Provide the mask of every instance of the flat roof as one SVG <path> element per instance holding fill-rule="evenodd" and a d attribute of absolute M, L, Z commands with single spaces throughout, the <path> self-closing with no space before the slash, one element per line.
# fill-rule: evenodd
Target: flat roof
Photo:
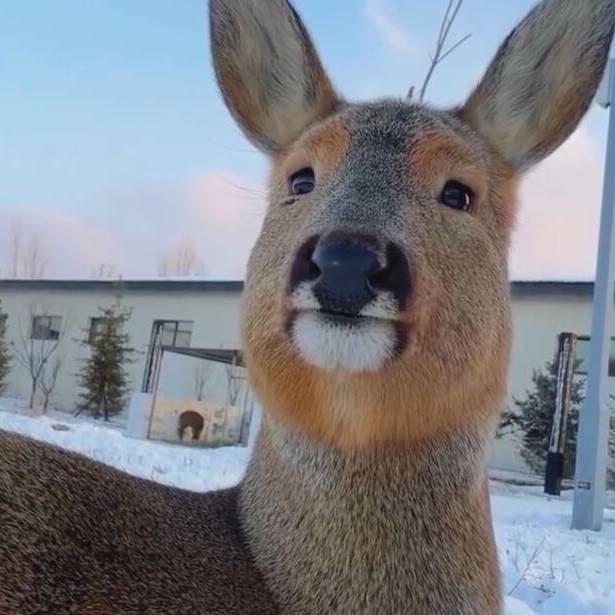
<path fill-rule="evenodd" d="M 0 291 L 13 290 L 59 290 L 82 291 L 94 290 L 105 291 L 112 291 L 118 288 L 128 291 L 201 292 L 207 291 L 230 292 L 240 292 L 243 288 L 243 282 L 239 280 L 215 280 L 187 279 L 120 280 L 83 280 L 61 279 L 0 279 Z"/>
<path fill-rule="evenodd" d="M 237 366 L 244 367 L 243 355 L 240 350 L 228 349 L 188 348 L 182 348 L 170 346 L 163 346 L 162 350 L 166 352 L 194 357 L 215 362 L 229 365 L 236 364 Z"/>
<path fill-rule="evenodd" d="M 123 290 L 130 291 L 197 292 L 242 292 L 244 283 L 240 280 L 224 280 L 177 278 L 161 279 L 125 280 L 119 282 L 115 280 L 42 279 L 0 279 L 0 292 L 12 290 L 53 290 L 86 291 L 92 290 L 105 291 L 112 291 L 119 285 Z M 514 281 L 510 284 L 513 296 L 550 295 L 592 296 L 593 291 L 593 281 L 544 281 L 536 280 L 534 281 Z"/>

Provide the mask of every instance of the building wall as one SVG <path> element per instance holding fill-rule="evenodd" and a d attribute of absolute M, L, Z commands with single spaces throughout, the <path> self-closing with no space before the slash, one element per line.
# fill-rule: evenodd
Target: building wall
<path fill-rule="evenodd" d="M 122 304 L 133 309 L 132 317 L 126 329 L 137 352 L 134 363 L 128 366 L 132 387 L 137 390 L 141 389 L 153 321 L 159 319 L 194 321 L 191 343 L 191 347 L 237 348 L 239 344 L 239 293 L 235 291 L 135 291 L 125 290 Z M 51 401 L 57 407 L 70 410 L 75 408 L 80 398 L 76 375 L 89 353 L 88 347 L 80 343 L 84 339 L 90 318 L 99 315 L 97 307 L 110 305 L 114 300 L 113 290 L 8 290 L 0 288 L 0 297 L 3 309 L 8 315 L 8 339 L 16 344 L 20 344 L 20 330 L 29 332 L 30 306 L 35 304 L 50 315 L 62 315 L 64 325 L 69 327 L 59 349 L 63 364 L 56 389 Z M 16 363 L 9 378 L 6 394 L 27 400 L 30 386 L 27 371 Z"/>
<path fill-rule="evenodd" d="M 532 372 L 554 357 L 559 332 L 568 331 L 581 335 L 589 335 L 591 319 L 591 289 L 580 285 L 545 285 L 535 284 L 513 294 L 513 318 L 514 334 L 506 404 L 511 406 L 513 397 L 522 397 L 531 383 Z M 124 304 L 133 308 L 133 316 L 128 326 L 133 344 L 138 351 L 137 360 L 130 368 L 131 381 L 136 391 L 141 389 L 147 350 L 154 320 L 161 319 L 194 321 L 191 347 L 239 348 L 240 290 L 180 290 L 180 286 L 173 290 L 124 290 Z M 75 339 L 82 339 L 90 317 L 97 315 L 97 306 L 109 305 L 113 300 L 113 290 L 63 290 L 6 288 L 0 281 L 0 297 L 4 311 L 9 314 L 8 327 L 9 338 L 18 343 L 20 320 L 26 328 L 30 304 L 36 302 L 51 315 L 61 315 L 73 328 L 65 340 L 61 353 L 64 359 L 64 365 L 52 403 L 58 407 L 72 410 L 78 401 L 79 391 L 75 375 L 89 351 Z M 517 443 L 513 438 L 493 442 L 489 464 L 500 469 L 524 470 L 524 464 L 516 452 Z M 16 366 L 10 378 L 7 394 L 27 399 L 29 387 L 26 371 Z M 172 392 L 173 380 L 179 387 L 179 379 L 170 379 L 167 373 L 164 388 Z M 207 386 L 222 391 L 223 384 L 210 382 Z M 190 387 L 191 374 L 181 387 Z"/>

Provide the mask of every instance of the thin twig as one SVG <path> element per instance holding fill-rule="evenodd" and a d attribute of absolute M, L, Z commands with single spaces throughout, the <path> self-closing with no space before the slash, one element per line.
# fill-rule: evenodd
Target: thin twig
<path fill-rule="evenodd" d="M 430 65 L 426 76 L 420 91 L 419 98 L 420 103 L 424 100 L 426 91 L 437 66 L 462 44 L 469 39 L 471 35 L 466 35 L 446 51 L 443 51 L 452 26 L 456 19 L 463 3 L 463 0 L 458 0 L 454 5 L 454 0 L 449 0 L 444 16 L 441 22 L 434 55 L 430 55 Z M 413 87 L 410 92 L 413 93 Z"/>
<path fill-rule="evenodd" d="M 468 34 L 461 39 L 447 51 L 440 57 L 439 62 L 439 63 L 445 60 L 449 55 L 470 38 L 471 38 L 472 34 Z"/>
<path fill-rule="evenodd" d="M 530 568 L 533 563 L 537 557 L 545 542 L 545 538 L 544 536 L 540 543 L 538 544 L 531 557 L 528 559 L 527 564 L 523 572 L 517 581 L 508 594 L 510 596 L 514 593 L 524 579 Z"/>

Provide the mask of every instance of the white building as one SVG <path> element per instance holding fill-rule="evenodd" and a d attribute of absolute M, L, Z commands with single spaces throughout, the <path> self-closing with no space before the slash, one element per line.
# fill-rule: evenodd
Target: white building
<path fill-rule="evenodd" d="M 122 281 L 122 303 L 134 310 L 127 330 L 138 353 L 136 362 L 129 367 L 134 391 L 150 390 L 153 356 L 151 345 L 158 332 L 163 345 L 194 348 L 235 349 L 239 347 L 239 329 L 241 281 L 155 280 L 155 281 Z M 62 367 L 51 402 L 54 406 L 70 410 L 76 407 L 80 393 L 76 375 L 89 350 L 84 343 L 95 325 L 99 306 L 108 306 L 114 299 L 118 285 L 110 281 L 0 280 L 0 299 L 5 313 L 8 339 L 15 344 L 23 343 L 22 338 L 63 336 L 59 353 L 62 358 Z M 513 282 L 512 287 L 514 330 L 514 340 L 510 374 L 508 400 L 521 397 L 531 383 L 532 371 L 554 358 L 558 336 L 563 331 L 585 336 L 590 332 L 592 284 L 583 282 Z M 523 463 L 516 452 L 515 443 L 509 440 L 494 441 L 490 462 L 493 468 L 523 470 Z M 23 367 L 14 365 L 5 395 L 28 399 L 30 386 L 28 375 Z M 579 343 L 579 357 L 586 351 L 586 340 Z M 210 382 L 208 386 L 221 387 L 220 383 Z"/>

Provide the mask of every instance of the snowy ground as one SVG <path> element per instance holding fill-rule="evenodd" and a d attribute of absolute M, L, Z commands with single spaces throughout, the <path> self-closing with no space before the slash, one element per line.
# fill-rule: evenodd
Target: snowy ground
<path fill-rule="evenodd" d="M 602 533 L 570 531 L 571 493 L 567 493 L 561 498 L 545 498 L 538 487 L 514 486 L 498 480 L 491 480 L 492 505 L 496 534 L 504 576 L 504 590 L 506 594 L 506 615 L 531 615 L 536 613 L 552 615 L 615 615 L 615 509 L 607 510 L 605 526 Z M 80 421 L 59 413 L 46 417 L 30 417 L 10 411 L 14 405 L 12 401 L 0 398 L 0 428 L 30 436 L 82 454 L 140 477 L 200 492 L 233 485 L 242 477 L 250 451 L 244 448 L 198 449 L 133 440 L 124 437 L 119 425 L 108 427 L 88 421 Z"/>

